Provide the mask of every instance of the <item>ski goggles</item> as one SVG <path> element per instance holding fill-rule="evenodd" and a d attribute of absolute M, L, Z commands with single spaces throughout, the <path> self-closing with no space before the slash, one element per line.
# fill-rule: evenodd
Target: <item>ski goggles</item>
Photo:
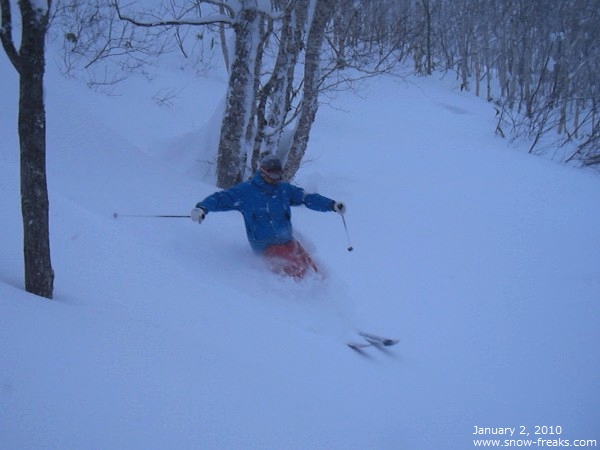
<path fill-rule="evenodd" d="M 282 175 L 283 173 L 281 169 L 272 169 L 268 170 L 263 168 L 260 168 L 261 172 L 271 180 L 274 181 L 281 181 L 282 179 Z"/>

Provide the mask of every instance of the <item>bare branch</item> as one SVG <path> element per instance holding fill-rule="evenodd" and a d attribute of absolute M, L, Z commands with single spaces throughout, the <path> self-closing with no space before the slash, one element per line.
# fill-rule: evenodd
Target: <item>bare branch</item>
<path fill-rule="evenodd" d="M 192 26 L 198 26 L 216 24 L 226 24 L 230 25 L 233 23 L 231 17 L 226 14 L 218 14 L 210 15 L 204 18 L 200 18 L 196 20 L 184 20 L 180 19 L 162 20 L 151 22 L 141 21 L 131 17 L 123 15 L 120 9 L 119 4 L 116 0 L 113 4 L 117 12 L 119 19 L 126 21 L 136 26 L 149 28 L 154 27 L 165 27 L 189 25 Z M 220 2 L 208 2 L 214 4 L 220 4 Z"/>
<path fill-rule="evenodd" d="M 17 71 L 20 72 L 20 57 L 13 40 L 12 35 L 12 19 L 10 5 L 10 0 L 0 0 L 1 19 L 0 30 L 0 39 L 2 42 L 3 47 L 7 55 Z"/>

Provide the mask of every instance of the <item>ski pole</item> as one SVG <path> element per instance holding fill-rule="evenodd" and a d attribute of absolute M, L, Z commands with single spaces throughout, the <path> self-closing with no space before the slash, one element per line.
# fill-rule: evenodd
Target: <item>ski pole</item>
<path fill-rule="evenodd" d="M 345 231 L 347 240 L 347 244 L 348 246 L 347 248 L 348 252 L 352 252 L 353 251 L 353 247 L 351 243 L 350 235 L 349 234 L 348 229 L 344 215 L 341 215 L 341 216 Z"/>
<path fill-rule="evenodd" d="M 116 220 L 118 217 L 139 218 L 189 218 L 192 216 L 188 215 L 169 215 L 137 214 L 121 214 L 114 212 L 113 216 Z"/>

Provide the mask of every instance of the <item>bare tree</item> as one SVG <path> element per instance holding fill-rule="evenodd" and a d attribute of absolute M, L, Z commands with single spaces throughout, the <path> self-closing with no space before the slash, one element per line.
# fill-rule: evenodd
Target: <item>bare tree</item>
<path fill-rule="evenodd" d="M 0 38 L 6 53 L 19 75 L 19 105 L 18 130 L 20 141 L 20 164 L 21 202 L 23 223 L 25 278 L 25 287 L 28 292 L 51 299 L 53 295 L 54 272 L 51 266 L 49 232 L 49 206 L 46 176 L 46 122 L 43 90 L 45 66 L 45 40 L 48 23 L 50 0 L 46 2 L 25 0 L 19 0 L 22 30 L 20 48 L 17 50 L 12 37 L 12 20 L 10 0 L 0 0 L 2 23 L 0 29 Z"/>
<path fill-rule="evenodd" d="M 278 141 L 277 135 L 282 133 L 286 118 L 291 109 L 291 98 L 293 87 L 293 72 L 303 46 L 302 35 L 310 2 L 290 0 L 274 2 L 269 10 L 262 9 L 255 0 L 244 0 L 239 2 L 199 1 L 196 6 L 205 4 L 222 13 L 205 15 L 192 19 L 186 16 L 150 21 L 135 19 L 121 13 L 117 4 L 118 15 L 123 20 L 141 27 L 202 26 L 217 24 L 228 26 L 234 33 L 233 53 L 225 52 L 228 63 L 229 79 L 225 111 L 221 126 L 217 162 L 217 186 L 225 188 L 248 178 L 256 164 L 262 141 L 266 136 L 267 153 L 272 152 Z M 282 37 L 279 41 L 279 56 L 274 69 L 263 66 L 264 48 L 272 33 L 272 22 L 276 20 L 284 23 Z M 265 135 L 267 123 L 274 132 Z M 271 77 L 263 86 L 264 76 Z"/>
<path fill-rule="evenodd" d="M 564 0 L 560 2 L 521 0 L 411 0 L 414 7 L 408 19 L 416 33 L 412 50 L 416 68 L 423 72 L 423 42 L 429 42 L 432 64 L 438 68 L 455 72 L 462 88 L 469 90 L 473 87 L 477 96 L 481 93 L 480 81 L 486 80 L 486 98 L 493 102 L 499 112 L 497 130 L 502 133 L 507 130 L 512 139 L 523 138 L 530 142 L 530 152 L 539 154 L 551 151 L 565 161 L 580 160 L 583 165 L 597 164 L 600 149 L 598 136 L 600 112 L 598 99 L 599 95 L 600 10 L 596 0 Z M 496 80 L 500 91 L 492 93 L 492 78 Z M 423 26 L 423 13 L 429 22 L 427 27 Z M 395 9 L 388 9 L 391 15 L 397 14 Z M 569 151 L 574 145 L 577 149 L 569 155 Z"/>
<path fill-rule="evenodd" d="M 305 32 L 310 4 L 310 0 L 300 0 L 286 4 L 279 34 L 279 47 L 274 66 L 271 74 L 258 93 L 258 127 L 252 161 L 252 168 L 255 169 L 259 157 L 264 154 L 278 154 L 286 159 L 288 150 L 282 146 L 281 140 L 287 125 L 297 117 L 297 109 L 293 108 L 293 98 L 296 94 L 295 79 L 295 70 L 301 54 L 305 46 Z"/>
<path fill-rule="evenodd" d="M 247 169 L 247 161 L 252 152 L 255 133 L 256 93 L 259 82 L 261 54 L 259 50 L 263 37 L 264 14 L 255 8 L 243 8 L 239 13 L 239 20 L 234 22 L 235 36 L 235 44 L 234 57 L 231 65 L 225 113 L 221 127 L 218 156 L 217 179 L 217 186 L 224 188 L 240 182 L 244 179 Z"/>
<path fill-rule="evenodd" d="M 304 86 L 302 101 L 302 109 L 284 170 L 284 176 L 289 179 L 295 174 L 299 167 L 307 147 L 310 131 L 318 110 L 318 100 L 320 84 L 323 79 L 320 72 L 321 68 L 320 57 L 325 34 L 325 28 L 333 13 L 335 0 L 317 0 L 313 18 L 308 35 L 305 61 Z"/>
<path fill-rule="evenodd" d="M 264 10 L 253 0 L 243 0 L 237 2 L 201 0 L 180 9 L 186 12 L 176 17 L 158 17 L 154 20 L 136 19 L 121 12 L 118 3 L 114 3 L 120 19 L 139 27 L 154 28 L 193 26 L 207 26 L 216 25 L 229 27 L 234 33 L 233 56 L 224 48 L 224 56 L 228 65 L 229 79 L 225 111 L 221 127 L 217 161 L 217 185 L 224 188 L 240 182 L 247 177 L 257 132 L 257 95 L 260 85 L 263 49 L 266 37 L 265 24 L 272 19 L 271 10 Z M 198 10 L 203 5 L 213 10 L 208 14 L 203 14 Z M 223 36 L 223 27 L 218 30 Z"/>

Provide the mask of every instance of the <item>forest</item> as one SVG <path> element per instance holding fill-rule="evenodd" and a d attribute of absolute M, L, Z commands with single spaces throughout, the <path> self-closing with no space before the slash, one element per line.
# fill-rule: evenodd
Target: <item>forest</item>
<path fill-rule="evenodd" d="M 193 66 L 200 75 L 217 63 L 226 68 L 229 80 L 215 161 L 216 184 L 223 189 L 249 178 L 262 154 L 278 154 L 285 162 L 284 178 L 292 180 L 302 161 L 321 102 L 338 90 L 355 89 L 367 79 L 383 75 L 402 76 L 407 74 L 455 76 L 460 89 L 484 98 L 496 108 L 496 128 L 489 131 L 509 140 L 526 140 L 530 153 L 579 166 L 600 166 L 600 104 L 599 83 L 600 7 L 596 0 L 315 0 L 146 0 L 123 3 L 118 0 L 26 0 L 19 2 L 20 20 L 14 18 L 10 0 L 0 0 L 1 19 L 0 38 L 5 52 L 20 76 L 19 128 L 22 172 L 21 187 L 28 291 L 51 298 L 53 277 L 48 246 L 48 205 L 45 168 L 45 114 L 43 96 L 44 67 L 47 59 L 58 60 L 66 76 L 83 79 L 93 88 L 108 92 L 133 72 L 151 77 L 152 71 L 166 55 L 180 59 L 180 65 Z M 156 100 L 168 104 L 169 95 Z M 20 42 L 14 37 L 22 27 Z"/>
<path fill-rule="evenodd" d="M 178 52 L 184 60 L 202 67 L 218 50 L 229 70 L 230 82 L 219 148 L 217 184 L 224 188 L 250 176 L 261 153 L 279 153 L 287 162 L 287 177 L 292 179 L 302 159 L 319 105 L 319 96 L 336 89 L 351 89 L 359 80 L 383 74 L 399 75 L 410 72 L 425 75 L 442 72 L 456 76 L 460 88 L 492 102 L 497 113 L 496 133 L 508 139 L 526 139 L 530 144 L 530 152 L 586 166 L 600 163 L 599 139 L 600 125 L 598 84 L 600 7 L 595 0 L 403 0 L 364 0 L 184 1 L 129 3 L 125 6 L 94 0 L 59 0 L 54 15 L 57 39 L 63 39 L 65 71 L 87 77 L 90 83 L 107 87 L 129 71 L 142 70 L 166 52 Z"/>

